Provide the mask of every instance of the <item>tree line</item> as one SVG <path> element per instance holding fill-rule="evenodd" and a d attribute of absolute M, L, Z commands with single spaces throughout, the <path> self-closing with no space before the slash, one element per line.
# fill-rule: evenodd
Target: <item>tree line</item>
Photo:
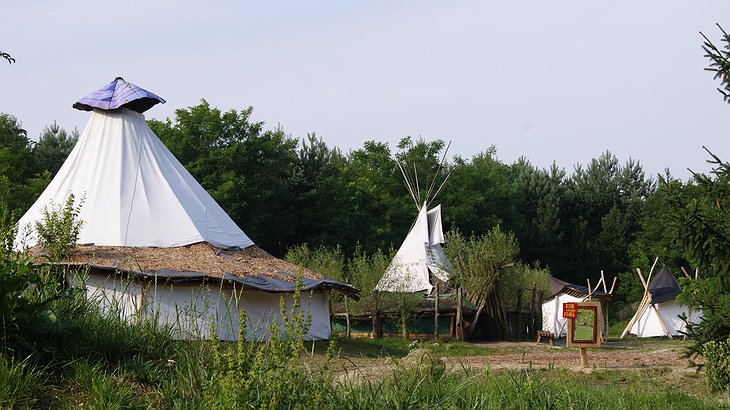
<path fill-rule="evenodd" d="M 576 167 L 569 173 L 555 165 L 542 170 L 523 157 L 510 164 L 500 160 L 493 145 L 470 158 L 453 156 L 440 165 L 445 148 L 443 140 L 424 141 L 405 136 L 394 148 L 385 142 L 369 141 L 347 154 L 312 133 L 303 138 L 294 137 L 280 128 L 266 129 L 263 123 L 250 120 L 252 109 L 221 111 L 203 100 L 198 105 L 176 110 L 174 119 L 148 121 L 154 132 L 232 218 L 260 247 L 280 257 L 293 246 L 305 243 L 312 247 L 340 248 L 349 257 L 357 251 L 368 253 L 399 247 L 416 215 L 416 207 L 405 186 L 397 161 L 405 162 L 417 170 L 417 183 L 424 191 L 434 178 L 450 177 L 436 198 L 443 208 L 445 230 L 457 229 L 465 235 L 482 235 L 497 227 L 514 234 L 519 244 L 519 260 L 550 269 L 554 276 L 583 285 L 589 277 L 594 284 L 602 269 L 609 276 L 646 266 L 657 255 L 676 268 L 685 262 L 663 216 L 668 212 L 655 178 L 646 175 L 637 159 L 621 160 L 609 152 Z M 35 143 L 12 115 L 2 114 L 0 118 L 0 190 L 3 208 L 19 217 L 32 203 L 59 168 L 78 138 L 78 132 L 67 132 L 55 124 L 46 127 Z M 666 174 L 666 178 L 691 194 L 694 182 L 684 183 Z"/>

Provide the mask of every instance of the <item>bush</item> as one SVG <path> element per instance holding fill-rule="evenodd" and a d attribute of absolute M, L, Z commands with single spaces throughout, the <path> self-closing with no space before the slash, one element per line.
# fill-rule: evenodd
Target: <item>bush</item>
<path fill-rule="evenodd" d="M 705 374 L 705 378 L 709 389 L 714 392 L 718 392 L 723 391 L 727 392 L 730 386 L 730 337 L 728 340 L 719 342 L 713 341 L 705 343 L 702 350 L 702 354 L 707 360 L 704 366 Z"/>
<path fill-rule="evenodd" d="M 215 339 L 211 341 L 213 365 L 200 369 L 208 374 L 203 387 L 203 394 L 206 408 L 321 408 L 326 406 L 333 392 L 331 375 L 328 368 L 328 363 L 334 351 L 334 344 L 330 343 L 325 364 L 317 369 L 310 369 L 302 363 L 301 356 L 304 351 L 304 337 L 309 326 L 309 319 L 299 307 L 301 285 L 301 274 L 298 279 L 291 310 L 287 311 L 282 297 L 280 304 L 280 309 L 284 322 L 280 324 L 273 322 L 270 329 L 270 339 L 262 343 L 246 340 L 246 316 L 244 310 L 239 313 L 239 331 L 238 340 L 234 345 L 221 343 Z M 214 324 L 210 335 L 216 335 Z"/>

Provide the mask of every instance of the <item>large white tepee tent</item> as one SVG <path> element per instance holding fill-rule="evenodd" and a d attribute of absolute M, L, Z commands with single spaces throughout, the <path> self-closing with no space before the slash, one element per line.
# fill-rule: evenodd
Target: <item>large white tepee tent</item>
<path fill-rule="evenodd" d="M 292 305 L 297 267 L 272 257 L 257 247 L 169 151 L 148 126 L 142 112 L 165 100 L 118 77 L 105 87 L 79 100 L 73 107 L 91 112 L 91 117 L 77 144 L 50 184 L 20 221 L 19 245 L 32 246 L 36 244 L 35 223 L 42 220 L 44 207 L 63 204 L 70 193 L 83 200 L 79 218 L 83 223 L 74 259 L 65 263 L 91 266 L 91 272 L 86 282 L 88 293 L 107 307 L 117 306 L 121 314 L 130 317 L 147 317 L 174 328 L 180 338 L 207 337 L 213 317 L 221 339 L 236 339 L 238 332 L 238 312 L 244 308 L 247 314 L 248 338 L 268 338 L 270 321 L 279 319 L 279 299 L 282 294 L 288 307 Z M 357 298 L 357 289 L 304 270 L 302 305 L 311 318 L 307 339 L 325 339 L 330 337 L 328 289 L 336 289 Z M 120 280 L 119 270 L 132 277 L 132 281 Z"/>

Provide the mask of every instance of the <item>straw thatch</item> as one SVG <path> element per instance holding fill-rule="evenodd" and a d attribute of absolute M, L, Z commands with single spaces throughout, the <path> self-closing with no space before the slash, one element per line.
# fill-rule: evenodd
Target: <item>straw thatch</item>
<path fill-rule="evenodd" d="M 130 272 L 171 271 L 184 272 L 198 272 L 213 278 L 221 278 L 225 273 L 241 278 L 249 276 L 266 276 L 293 282 L 297 273 L 301 270 L 303 277 L 318 280 L 323 279 L 323 276 L 307 269 L 302 268 L 272 256 L 256 246 L 238 250 L 223 250 L 206 243 L 198 243 L 187 246 L 170 248 L 133 247 L 78 245 L 70 259 L 61 262 L 76 265 L 89 265 L 112 268 Z M 37 263 L 49 262 L 39 247 L 34 247 L 29 251 Z"/>

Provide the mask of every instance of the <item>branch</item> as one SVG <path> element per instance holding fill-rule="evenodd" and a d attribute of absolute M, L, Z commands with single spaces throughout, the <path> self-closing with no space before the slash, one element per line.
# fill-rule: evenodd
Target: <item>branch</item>
<path fill-rule="evenodd" d="M 15 63 L 16 61 L 10 54 L 0 51 L 0 58 L 2 58 L 8 61 L 9 64 Z"/>

